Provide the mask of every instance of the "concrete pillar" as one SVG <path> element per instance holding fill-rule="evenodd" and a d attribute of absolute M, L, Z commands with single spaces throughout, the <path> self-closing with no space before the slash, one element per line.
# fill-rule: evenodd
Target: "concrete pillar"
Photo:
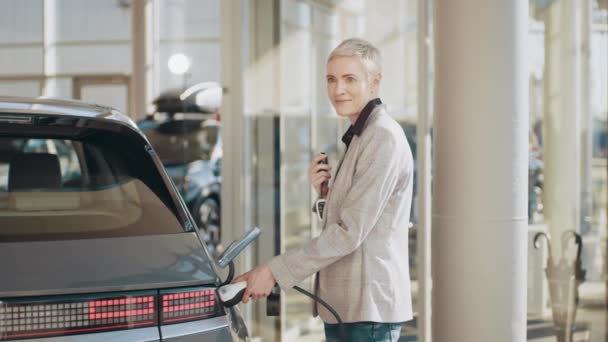
<path fill-rule="evenodd" d="M 592 106 L 591 83 L 591 47 L 592 25 L 593 20 L 592 15 L 592 0 L 582 0 L 581 9 L 581 102 L 581 163 L 581 232 L 584 234 L 590 232 L 592 216 L 592 195 L 591 191 L 592 187 L 593 119 Z"/>
<path fill-rule="evenodd" d="M 437 0 L 435 6 L 436 65 L 434 135 L 434 177 L 432 239 L 432 255 L 433 293 L 432 299 L 433 341 L 507 342 L 526 341 L 527 233 L 528 79 L 527 57 L 528 0 Z"/>
<path fill-rule="evenodd" d="M 146 98 L 147 94 L 146 87 L 147 60 L 146 55 L 146 6 L 147 0 L 131 0 L 132 37 L 131 41 L 132 53 L 131 73 L 130 86 L 130 91 L 129 116 L 133 118 L 143 118 L 146 114 Z"/>
<path fill-rule="evenodd" d="M 431 273 L 431 165 L 431 131 L 432 109 L 431 95 L 432 79 L 431 46 L 432 0 L 417 0 L 418 43 L 418 118 L 416 139 L 417 144 L 418 204 L 417 238 L 416 236 L 417 250 L 418 307 L 418 318 L 417 325 L 418 331 L 418 342 L 432 342 L 431 319 L 432 280 Z"/>
<path fill-rule="evenodd" d="M 232 241 L 240 236 L 246 229 L 244 225 L 242 181 L 243 158 L 241 154 L 243 147 L 243 131 L 242 46 L 241 26 L 242 14 L 239 0 L 221 1 L 221 30 L 222 34 L 221 49 L 222 56 L 221 75 L 221 82 L 226 91 L 220 111 L 222 115 L 224 150 L 222 162 L 222 177 L 224 181 L 222 188 L 222 227 L 226 227 L 222 232 L 222 243 L 226 246 Z M 237 271 L 246 271 L 242 256 L 235 261 L 240 261 L 237 266 L 242 266 Z"/>
<path fill-rule="evenodd" d="M 248 29 L 247 2 L 243 0 L 222 0 L 220 5 L 221 17 L 221 84 L 226 89 L 220 111 L 222 115 L 223 152 L 221 173 L 223 179 L 221 192 L 222 200 L 222 211 L 221 215 L 222 229 L 221 243 L 226 246 L 251 227 L 251 203 L 248 182 L 251 173 L 245 157 L 251 152 L 245 150 L 245 142 L 249 141 L 249 132 L 245 127 L 243 99 L 243 74 L 244 62 L 247 56 L 244 39 L 246 30 Z M 239 275 L 251 269 L 253 265 L 253 251 L 256 244 L 254 243 L 235 259 L 235 273 Z M 245 317 L 247 325 L 251 327 L 252 305 L 241 305 L 240 307 Z"/>
<path fill-rule="evenodd" d="M 562 0 L 552 4 L 546 11 L 545 22 L 545 53 L 546 57 L 544 77 L 545 81 L 545 109 L 543 130 L 544 140 L 544 191 L 545 217 L 550 233 L 553 237 L 553 250 L 559 251 L 561 243 L 560 238 L 564 231 L 569 230 L 579 231 L 581 207 L 581 51 L 580 26 L 581 0 Z"/>
<path fill-rule="evenodd" d="M 72 81 L 70 77 L 58 77 L 58 70 L 56 54 L 51 54 L 50 49 L 56 45 L 58 39 L 57 14 L 57 4 L 56 0 L 43 1 L 43 43 L 44 49 L 43 60 L 43 65 L 45 80 L 44 87 L 41 95 L 45 96 L 59 98 L 71 98 L 72 92 Z"/>
<path fill-rule="evenodd" d="M 255 224 L 264 229 L 264 234 L 259 237 L 253 262 L 256 265 L 267 261 L 280 252 L 280 156 L 278 101 L 280 79 L 278 55 L 280 16 L 280 0 L 256 0 L 248 2 L 249 9 L 247 14 L 249 18 L 248 33 L 245 41 L 248 46 L 249 60 L 245 69 L 244 92 L 244 101 L 246 129 L 252 135 L 250 152 L 244 158 L 251 163 L 252 213 Z M 252 335 L 258 337 L 263 341 L 281 341 L 281 318 L 266 316 L 266 299 L 253 302 L 253 324 L 248 327 Z M 282 317 L 286 315 L 284 295 L 283 291 L 280 300 Z"/>

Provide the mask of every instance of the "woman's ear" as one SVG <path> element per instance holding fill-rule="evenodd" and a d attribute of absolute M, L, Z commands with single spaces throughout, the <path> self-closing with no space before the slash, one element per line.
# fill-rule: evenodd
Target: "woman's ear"
<path fill-rule="evenodd" d="M 377 95 L 379 91 L 381 79 L 382 79 L 382 75 L 381 73 L 377 73 L 372 76 L 371 85 L 371 89 L 373 94 Z"/>

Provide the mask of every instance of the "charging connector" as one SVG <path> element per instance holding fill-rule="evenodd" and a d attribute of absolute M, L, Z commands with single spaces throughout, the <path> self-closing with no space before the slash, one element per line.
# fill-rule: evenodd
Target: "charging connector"
<path fill-rule="evenodd" d="M 219 300 L 223 306 L 227 307 L 231 307 L 237 304 L 241 301 L 247 287 L 247 281 L 242 281 L 232 284 L 228 284 L 221 286 L 216 290 Z"/>

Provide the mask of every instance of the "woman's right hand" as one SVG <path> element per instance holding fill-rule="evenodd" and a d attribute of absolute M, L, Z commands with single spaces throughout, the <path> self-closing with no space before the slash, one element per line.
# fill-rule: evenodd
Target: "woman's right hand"
<path fill-rule="evenodd" d="M 320 162 L 324 159 L 327 158 L 327 154 L 317 154 L 313 159 L 308 170 L 308 174 L 309 180 L 317 193 L 321 198 L 325 198 L 328 192 L 328 182 L 331 177 L 330 171 L 332 166 Z"/>

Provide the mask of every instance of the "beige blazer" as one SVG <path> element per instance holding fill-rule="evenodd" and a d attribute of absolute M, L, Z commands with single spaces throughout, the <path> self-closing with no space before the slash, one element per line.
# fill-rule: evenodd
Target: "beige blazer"
<path fill-rule="evenodd" d="M 299 248 L 288 251 L 272 259 L 268 263 L 280 287 L 285 290 L 291 288 L 318 271 L 316 294 L 333 307 L 345 322 L 371 321 L 376 322 L 403 322 L 412 319 L 411 292 L 408 257 L 408 227 L 412 197 L 413 175 L 413 158 L 403 130 L 396 121 L 387 114 L 384 105 L 379 105 L 372 111 L 360 136 L 355 135 L 339 166 L 330 188 L 325 207 L 321 234 Z M 335 317 L 321 305 L 317 305 L 318 313 L 326 323 L 336 323 Z"/>

